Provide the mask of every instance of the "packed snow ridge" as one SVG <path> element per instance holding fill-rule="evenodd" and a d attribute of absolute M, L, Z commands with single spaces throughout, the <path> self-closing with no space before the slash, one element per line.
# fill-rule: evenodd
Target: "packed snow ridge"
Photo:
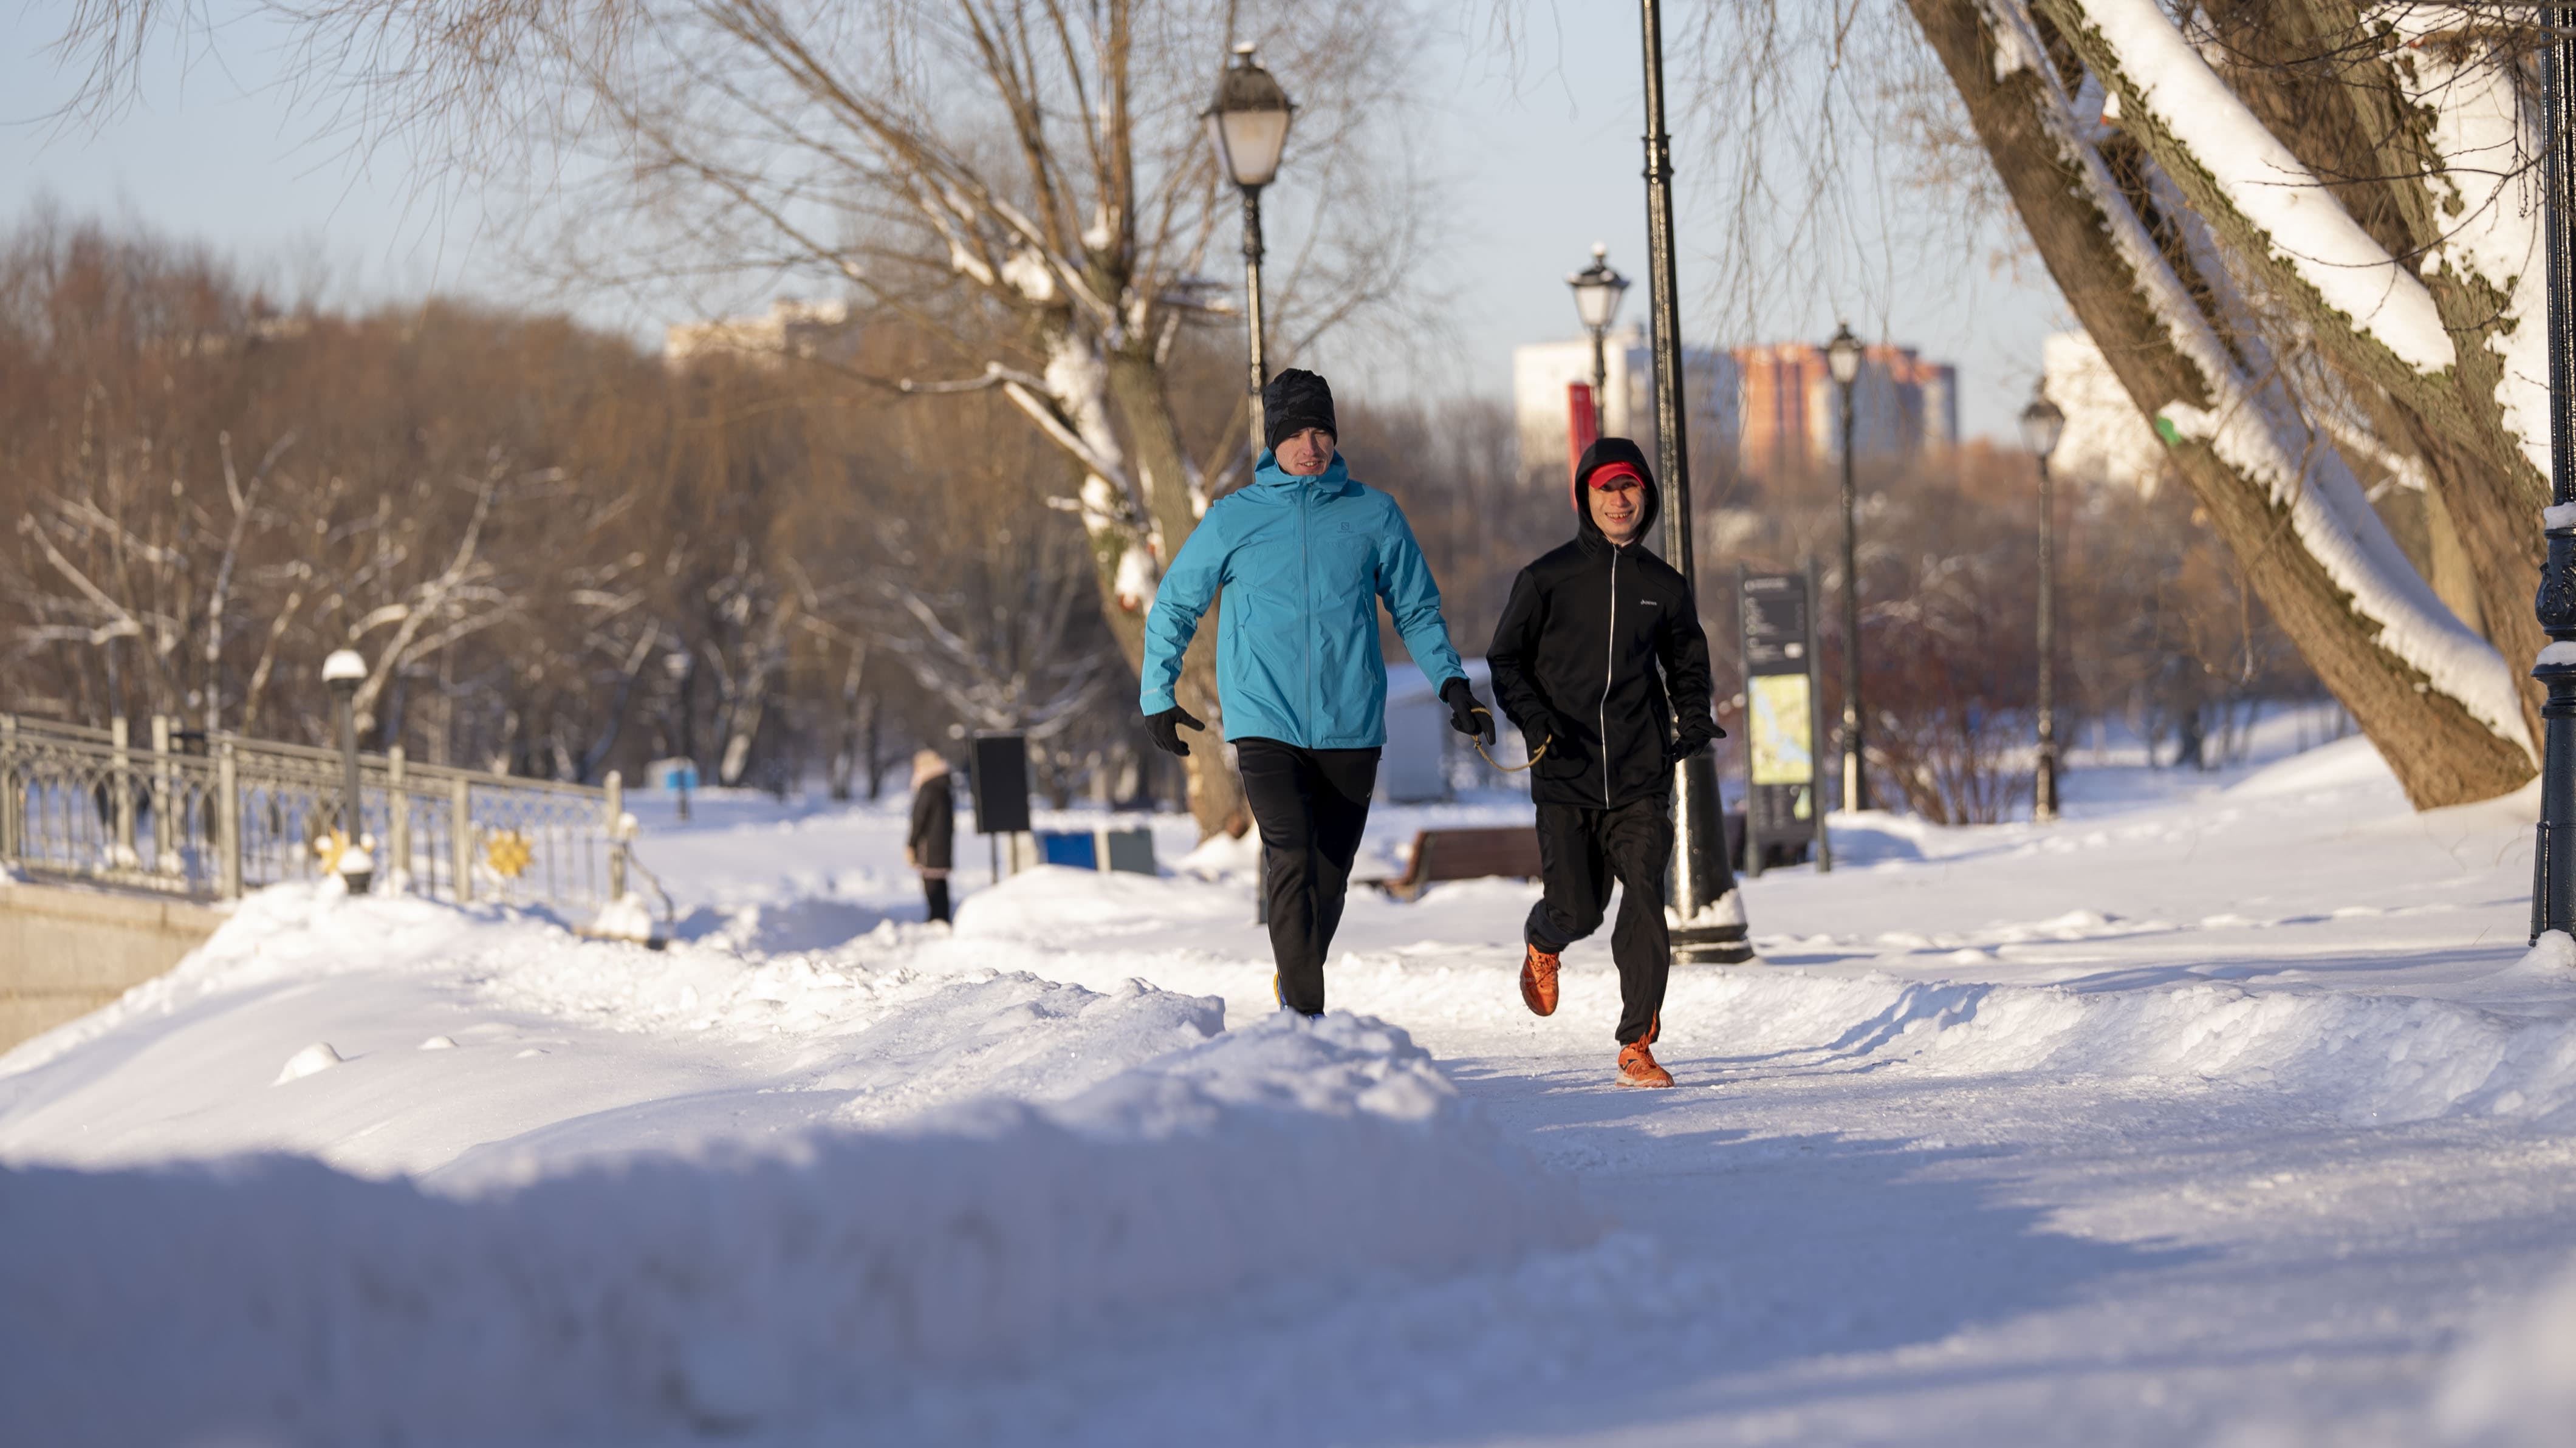
<path fill-rule="evenodd" d="M 1601 1226 L 1562 1181 L 1501 1142 L 1402 1031 L 1344 1014 L 1313 1023 L 1275 1016 L 1118 1070 L 1053 1104 L 988 1095 L 934 1107 L 873 1131 L 811 1127 L 760 1142 L 666 1131 L 691 1103 L 656 1100 L 469 1152 L 415 1179 L 370 1180 L 297 1156 L 263 1155 L 141 1172 L 20 1167 L 8 1180 L 10 1232 L 0 1239 L 0 1293 L 13 1305 L 0 1334 L 12 1422 L 86 1425 L 98 1441 L 180 1441 L 221 1429 L 287 1430 L 300 1441 L 523 1441 L 774 1427 L 780 1413 L 861 1409 L 921 1376 L 1028 1361 L 1289 1283 L 1305 1291 L 1388 1272 L 1436 1275 L 1594 1240 Z M 1139 987 L 1116 999 L 1075 987 L 999 977 L 935 987 L 877 1016 L 852 1041 L 948 1038 L 986 1016 L 995 986 L 1037 989 L 1020 1034 L 1058 1038 L 1023 1058 L 1071 1059 L 1083 1042 L 1114 1058 L 1134 1036 L 1215 1032 L 1216 1003 Z M 276 1090 L 309 1090 L 364 1071 L 364 1055 L 319 1075 L 290 1072 Z M 149 1371 L 153 1393 L 91 1368 L 110 1359 Z M 689 1141 L 675 1151 L 602 1153 L 641 1140 Z M 1032 1069 L 1017 1084 L 1041 1095 L 1049 1073 Z"/>

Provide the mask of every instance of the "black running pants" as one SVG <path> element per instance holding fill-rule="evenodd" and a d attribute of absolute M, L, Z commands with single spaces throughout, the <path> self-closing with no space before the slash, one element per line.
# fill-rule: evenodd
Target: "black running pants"
<path fill-rule="evenodd" d="M 1310 750 L 1267 738 L 1234 740 L 1246 800 L 1262 838 L 1268 924 L 1284 1007 L 1312 1016 L 1325 1010 L 1324 963 L 1343 911 L 1350 871 L 1363 835 L 1381 752 L 1379 748 Z"/>
<path fill-rule="evenodd" d="M 1614 881 L 1625 888 L 1612 936 L 1612 951 L 1621 981 L 1623 1007 L 1615 1036 L 1622 1046 L 1646 1038 L 1656 1024 L 1669 975 L 1670 949 L 1663 894 L 1673 841 L 1668 799 L 1653 795 L 1609 810 L 1541 802 L 1536 809 L 1544 894 L 1525 922 L 1525 941 L 1551 955 L 1592 934 L 1601 924 Z"/>

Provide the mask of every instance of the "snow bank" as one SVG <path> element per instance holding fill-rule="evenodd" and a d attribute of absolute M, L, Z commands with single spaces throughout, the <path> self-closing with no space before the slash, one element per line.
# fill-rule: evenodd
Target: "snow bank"
<path fill-rule="evenodd" d="M 2567 1443 L 2576 1414 L 2576 1269 L 2571 1269 L 2530 1299 L 2501 1314 L 2454 1357 L 2435 1402 L 2435 1423 L 2446 1442 L 2483 1448 L 2536 1448 Z"/>
<path fill-rule="evenodd" d="M 1238 924 L 1247 920 L 1248 901 L 1241 889 L 1191 878 L 1165 878 L 1125 872 L 1097 872 L 1057 866 L 1029 869 L 968 896 L 956 911 L 955 932 L 959 939 L 996 936 L 1059 942 L 1069 933 L 1089 934 L 1163 928 L 1183 922 Z M 1202 858 L 1195 855 L 1183 859 L 1184 867 Z"/>
<path fill-rule="evenodd" d="M 2518 981 L 2565 984 L 2576 983 L 2576 938 L 2563 931 L 2548 931 L 2539 935 L 2529 950 L 2502 974 Z"/>
<path fill-rule="evenodd" d="M 1947 1077 L 2036 1072 L 2103 1077 L 2145 1077 L 2279 1089 L 2354 1122 L 2399 1122 L 2480 1113 L 2563 1124 L 2576 1121 L 2576 1002 L 2561 982 L 2527 983 L 2543 997 L 2524 1015 L 2445 1000 L 2282 987 L 2254 991 L 2216 982 L 2091 992 L 2061 987 L 1898 979 L 1881 973 L 1839 978 L 1756 969 L 1676 977 L 1666 1008 L 1676 1058 L 1711 1044 L 1723 1053 L 1903 1063 L 1907 1070 Z M 1715 1042 L 1683 1034 L 1693 1019 L 1724 1023 Z M 2525 985 L 2509 968 L 2499 979 Z"/>
<path fill-rule="evenodd" d="M 2277 798 L 2359 788 L 2395 793 L 2396 781 L 2385 761 L 2367 736 L 2356 735 L 2299 753 L 2260 769 L 2223 791 L 2233 799 Z"/>
<path fill-rule="evenodd" d="M 723 1145 L 452 1192 L 350 1177 L 308 1160 L 266 1156 L 197 1167 L 98 1173 L 39 1168 L 0 1173 L 0 1439 L 47 1443 L 176 1441 L 614 1441 L 783 1427 L 880 1403 L 926 1376 L 1009 1368 L 1128 1331 L 1163 1331 L 1249 1292 L 1318 1292 L 1385 1272 L 1424 1276 L 1593 1240 L 1600 1229 L 1569 1187 L 1502 1143 L 1400 1031 L 1346 1015 L 1311 1024 L 1280 1016 L 1121 1074 L 1058 1106 L 992 1100 L 946 1109 L 899 1132 L 812 1132 L 761 1150 Z"/>

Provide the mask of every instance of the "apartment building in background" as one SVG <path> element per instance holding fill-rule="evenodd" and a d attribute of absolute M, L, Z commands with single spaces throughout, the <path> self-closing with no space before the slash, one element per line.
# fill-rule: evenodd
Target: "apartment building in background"
<path fill-rule="evenodd" d="M 1823 346 L 1810 343 L 1780 343 L 1738 347 L 1733 354 L 1740 379 L 1742 427 L 1736 447 L 1739 466 L 1750 475 L 1767 475 L 1812 470 L 1840 461 L 1842 441 L 1839 389 L 1832 378 Z M 1958 441 L 1956 370 L 1951 364 L 1925 361 L 1914 347 L 1879 344 L 1866 347 L 1853 390 L 1852 448 L 1856 459 L 1908 459 L 1949 449 Z"/>
<path fill-rule="evenodd" d="M 859 325 L 854 307 L 846 300 L 811 303 L 791 298 L 773 301 L 768 313 L 675 325 L 665 328 L 664 363 L 676 366 L 698 357 L 729 355 L 772 364 L 791 357 L 818 357 L 845 362 L 856 353 Z"/>

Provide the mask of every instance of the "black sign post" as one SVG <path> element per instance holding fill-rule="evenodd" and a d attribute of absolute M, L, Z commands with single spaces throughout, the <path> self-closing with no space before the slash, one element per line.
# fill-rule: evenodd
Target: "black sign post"
<path fill-rule="evenodd" d="M 1819 870 L 1830 870 L 1830 852 L 1823 823 L 1817 771 L 1822 736 L 1819 706 L 1815 564 L 1810 560 L 1806 573 L 1752 574 L 1739 567 L 1738 586 L 1747 770 L 1745 841 L 1746 874 L 1759 875 L 1768 847 L 1815 844 Z"/>

